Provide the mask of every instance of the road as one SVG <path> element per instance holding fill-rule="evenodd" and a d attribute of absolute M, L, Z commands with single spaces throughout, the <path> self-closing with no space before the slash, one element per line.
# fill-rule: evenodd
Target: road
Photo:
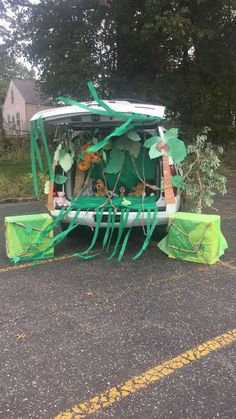
<path fill-rule="evenodd" d="M 216 206 L 222 217 L 222 230 L 229 244 L 229 249 L 218 263 L 211 266 L 171 260 L 154 245 L 150 246 L 139 260 L 134 261 L 130 258 L 140 247 L 140 237 L 133 237 L 122 262 L 118 265 L 101 256 L 87 262 L 70 256 L 82 246 L 89 242 L 89 236 L 80 239 L 66 239 L 56 250 L 55 259 L 36 265 L 10 265 L 5 254 L 4 225 L 3 220 L 6 215 L 25 214 L 45 212 L 44 203 L 6 204 L 0 206 L 1 221 L 0 268 L 0 419 L 54 418 L 63 419 L 89 417 L 93 418 L 140 419 L 195 419 L 218 418 L 231 419 L 236 416 L 235 397 L 235 346 L 236 334 L 232 331 L 236 328 L 235 303 L 236 256 L 236 181 L 232 178 L 229 183 L 229 194 L 216 200 Z"/>

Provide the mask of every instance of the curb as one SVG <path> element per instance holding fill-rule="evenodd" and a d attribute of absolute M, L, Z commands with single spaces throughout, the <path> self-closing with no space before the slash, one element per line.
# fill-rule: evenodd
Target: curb
<path fill-rule="evenodd" d="M 42 202 L 46 200 L 42 199 L 38 199 L 35 197 L 24 197 L 20 198 L 21 197 L 17 198 L 8 198 L 1 200 L 0 199 L 0 204 L 11 203 L 15 203 L 32 202 L 40 201 Z"/>

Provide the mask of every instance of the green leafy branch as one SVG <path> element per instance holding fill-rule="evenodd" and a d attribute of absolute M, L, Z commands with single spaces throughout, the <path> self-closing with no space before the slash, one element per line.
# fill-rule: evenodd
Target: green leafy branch
<path fill-rule="evenodd" d="M 181 170 L 186 186 L 186 195 L 192 203 L 192 210 L 199 213 L 206 207 L 212 207 L 214 203 L 214 196 L 218 193 L 223 195 L 227 192 L 226 187 L 227 179 L 218 173 L 220 166 L 220 162 L 219 155 L 223 155 L 223 149 L 221 146 L 215 147 L 207 141 L 207 136 L 209 128 L 205 127 L 196 137 L 191 145 L 189 145 L 187 150 L 188 156 L 182 164 L 181 166 Z"/>

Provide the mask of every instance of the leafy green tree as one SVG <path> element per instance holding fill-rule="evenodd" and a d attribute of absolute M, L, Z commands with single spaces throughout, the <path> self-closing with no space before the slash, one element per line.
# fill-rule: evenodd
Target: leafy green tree
<path fill-rule="evenodd" d="M 37 4 L 22 0 L 20 9 L 14 6 L 14 2 L 8 2 L 14 9 L 15 13 L 14 20 L 12 24 L 13 36 L 12 48 L 15 49 L 15 45 L 21 46 L 21 51 L 33 65 L 37 67 L 45 91 L 55 97 L 66 94 L 75 97 L 86 98 L 88 94 L 85 81 L 90 80 L 100 82 L 101 87 L 106 84 L 106 80 L 111 70 L 109 61 L 114 54 L 108 45 L 112 44 L 109 39 L 113 37 L 112 31 L 107 31 L 107 24 L 104 17 L 108 9 L 105 3 L 99 0 L 78 1 L 52 0 L 43 0 Z M 17 20 L 17 30 L 14 30 L 15 20 Z"/>
<path fill-rule="evenodd" d="M 87 97 L 86 81 L 91 80 L 99 87 L 103 97 L 109 96 L 139 98 L 162 103 L 167 106 L 169 115 L 174 118 L 185 133 L 185 137 L 192 138 L 205 124 L 211 127 L 211 140 L 229 143 L 235 138 L 236 90 L 236 0 L 173 0 L 85 0 L 42 0 L 37 4 L 24 0 L 5 0 L 15 14 L 12 26 L 14 41 L 11 48 L 15 51 L 21 50 L 32 64 L 38 67 L 45 91 L 55 97 L 61 94 L 83 99 Z"/>
<path fill-rule="evenodd" d="M 235 2 L 228 0 L 217 0 L 213 2 L 209 0 L 200 0 L 193 2 L 189 0 L 182 0 L 171 2 L 164 0 L 148 0 L 147 4 L 148 16 L 144 30 L 151 43 L 162 39 L 164 51 L 165 70 L 158 74 L 155 90 L 159 91 L 161 96 L 173 115 L 178 118 L 181 125 L 187 131 L 194 135 L 206 124 L 212 128 L 210 138 L 225 142 L 235 138 L 236 90 L 236 23 Z"/>

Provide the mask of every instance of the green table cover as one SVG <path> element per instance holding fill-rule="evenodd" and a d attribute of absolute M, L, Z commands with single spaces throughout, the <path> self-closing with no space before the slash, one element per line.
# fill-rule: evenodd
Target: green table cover
<path fill-rule="evenodd" d="M 99 196 L 80 196 L 74 203 L 74 207 L 79 207 L 77 208 L 89 210 L 98 208 L 102 206 L 104 209 L 116 207 L 119 211 L 123 208 L 128 208 L 132 210 L 154 210 L 156 207 L 156 196 L 151 196 L 145 197 L 142 201 L 142 197 L 126 196 L 125 199 L 122 197 L 115 197 L 111 199 L 113 200 L 108 201 L 107 197 Z M 129 201 L 130 204 L 126 205 L 124 202 Z"/>
<path fill-rule="evenodd" d="M 54 249 L 53 244 L 51 247 L 53 236 L 53 229 L 48 229 L 44 236 L 45 229 L 53 222 L 51 215 L 45 214 L 35 214 L 33 215 L 13 216 L 5 217 L 6 250 L 7 255 L 10 259 L 10 261 L 15 263 L 21 261 L 46 258 L 50 258 L 54 256 Z"/>
<path fill-rule="evenodd" d="M 172 219 L 171 218 L 167 236 L 157 245 L 161 250 L 169 255 L 169 257 L 179 259 L 195 262 L 213 264 L 218 261 L 220 257 L 228 247 L 227 243 L 221 231 L 220 220 L 220 215 L 215 215 L 199 214 L 183 212 L 178 212 Z"/>

